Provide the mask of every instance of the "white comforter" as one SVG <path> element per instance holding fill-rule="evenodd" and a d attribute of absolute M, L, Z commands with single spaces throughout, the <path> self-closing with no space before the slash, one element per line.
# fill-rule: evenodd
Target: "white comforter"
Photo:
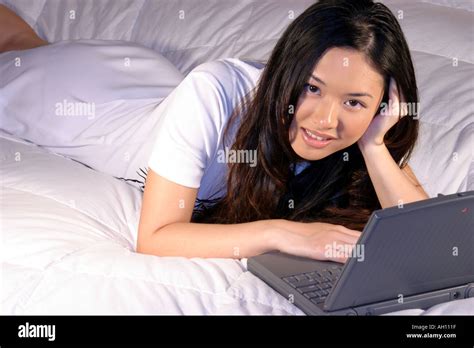
<path fill-rule="evenodd" d="M 108 175 L 89 169 L 81 164 L 4 134 L 0 134 L 1 182 L 2 277 L 1 292 L 1 314 L 272 314 L 304 314 L 246 270 L 246 260 L 158 257 L 134 253 L 141 195 L 137 189 Z M 437 305 L 425 312 L 421 310 L 409 310 L 401 313 L 410 314 L 474 314 L 474 298 Z"/>
<path fill-rule="evenodd" d="M 246 260 L 165 258 L 134 253 L 141 200 L 141 194 L 139 190 L 104 173 L 92 170 L 74 161 L 1 133 L 0 138 L 0 187 L 1 275 L 0 280 L 1 314 L 304 314 L 246 270 Z M 202 62 L 223 57 L 261 59 L 267 56 L 287 22 L 274 19 L 293 10 L 295 17 L 313 2 L 308 0 L 222 2 L 200 0 L 200 6 L 185 7 L 189 25 L 176 28 L 174 19 L 160 9 L 166 8 L 171 13 L 178 13 L 182 2 L 170 3 L 164 0 L 85 1 L 75 0 L 60 2 L 49 0 L 28 1 L 0 0 L 12 7 L 48 41 L 85 38 L 135 41 L 161 52 L 185 74 Z M 420 140 L 410 164 L 430 196 L 474 189 L 474 166 L 472 161 L 474 53 L 472 42 L 472 1 L 433 0 L 429 1 L 390 0 L 384 2 L 399 15 L 414 56 L 422 103 Z M 474 314 L 474 298 L 437 305 L 427 310 L 407 310 L 404 314 Z M 202 21 L 202 14 L 211 15 L 212 21 Z M 70 11 L 76 11 L 75 21 L 69 20 Z M 201 30 L 201 25 L 208 22 L 207 30 Z"/>
<path fill-rule="evenodd" d="M 210 259 L 162 258 L 134 253 L 136 233 L 141 201 L 140 191 L 110 176 L 90 169 L 67 158 L 47 152 L 33 144 L 17 141 L 5 135 L 0 135 L 2 218 L 2 314 L 218 314 L 234 313 L 247 314 L 295 314 L 300 312 L 259 280 L 245 270 L 245 264 L 231 259 Z"/>

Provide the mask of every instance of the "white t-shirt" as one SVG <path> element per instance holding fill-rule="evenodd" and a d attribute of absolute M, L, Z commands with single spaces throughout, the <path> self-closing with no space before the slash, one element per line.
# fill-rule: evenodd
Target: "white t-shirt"
<path fill-rule="evenodd" d="M 175 183 L 192 188 L 199 188 L 197 198 L 204 199 L 220 197 L 226 192 L 226 179 L 228 168 L 227 163 L 219 159 L 218 150 L 222 150 L 223 133 L 234 108 L 238 105 L 248 92 L 254 92 L 264 67 L 263 63 L 245 62 L 235 58 L 225 58 L 204 63 L 193 69 L 184 79 L 155 110 L 158 115 L 151 115 L 159 119 L 158 130 L 154 135 L 156 139 L 148 163 L 148 167 L 161 176 Z M 229 134 L 232 138 L 239 124 L 237 121 Z M 228 148 L 229 141 L 225 140 Z"/>

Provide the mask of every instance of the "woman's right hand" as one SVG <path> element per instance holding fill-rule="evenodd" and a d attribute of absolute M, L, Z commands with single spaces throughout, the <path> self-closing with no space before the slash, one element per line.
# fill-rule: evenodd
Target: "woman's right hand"
<path fill-rule="evenodd" d="M 328 223 L 315 222 L 311 223 L 296 222 L 287 220 L 280 220 L 278 226 L 275 230 L 276 234 L 275 243 L 275 247 L 280 251 L 289 254 L 320 260 L 328 260 L 343 263 L 345 263 L 351 254 L 354 247 L 361 234 L 361 231 L 352 230 L 340 225 L 336 225 Z M 343 252 L 338 248 L 342 248 Z"/>

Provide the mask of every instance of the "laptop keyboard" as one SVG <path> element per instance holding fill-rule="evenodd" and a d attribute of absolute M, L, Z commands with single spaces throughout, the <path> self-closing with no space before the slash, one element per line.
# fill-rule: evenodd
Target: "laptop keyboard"
<path fill-rule="evenodd" d="M 314 303 L 317 304 L 324 302 L 330 291 L 333 285 L 340 275 L 343 267 L 343 265 L 339 266 L 334 265 L 329 268 L 312 272 L 304 273 L 282 278 L 288 284 Z"/>

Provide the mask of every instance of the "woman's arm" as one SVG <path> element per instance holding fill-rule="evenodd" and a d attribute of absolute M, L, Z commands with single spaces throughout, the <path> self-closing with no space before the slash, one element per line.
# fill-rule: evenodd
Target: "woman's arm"
<path fill-rule="evenodd" d="M 139 239 L 137 252 L 161 256 L 171 256 L 213 258 L 233 258 L 238 259 L 250 257 L 275 250 L 294 255 L 321 260 L 329 260 L 344 263 L 351 255 L 351 249 L 356 243 L 360 236 L 361 232 L 348 229 L 344 226 L 325 223 L 309 223 L 295 222 L 282 219 L 272 219 L 236 224 L 206 224 L 181 222 L 169 224 L 144 238 Z M 346 252 L 341 252 L 339 248 L 343 248 Z"/>
<path fill-rule="evenodd" d="M 204 257 L 225 258 L 245 258 L 267 252 L 276 249 L 274 240 L 271 238 L 275 235 L 272 226 L 272 220 L 262 220 L 258 221 L 238 224 L 221 225 L 223 224 L 207 224 L 184 222 L 172 223 L 154 232 L 145 239 L 141 240 L 137 247 L 137 252 L 162 256 Z"/>
<path fill-rule="evenodd" d="M 247 223 L 230 225 L 206 224 L 190 223 L 191 218 L 198 189 L 183 186 L 170 181 L 157 174 L 149 168 L 142 203 L 137 242 L 137 252 L 162 256 L 210 257 L 240 258 L 262 253 L 274 249 L 272 237 L 273 225 L 268 221 L 259 221 Z"/>
<path fill-rule="evenodd" d="M 195 201 L 197 189 L 183 186 L 167 180 L 149 169 L 146 182 L 138 231 L 137 246 L 136 252 L 160 256 L 171 256 L 217 258 L 246 258 L 274 250 L 279 250 L 287 253 L 315 259 L 345 262 L 349 255 L 334 251 L 339 247 L 348 245 L 353 246 L 360 236 L 360 232 L 348 229 L 343 226 L 324 223 L 307 223 L 295 222 L 282 219 L 273 219 L 235 224 L 203 224 L 190 222 Z"/>
<path fill-rule="evenodd" d="M 429 197 L 418 182 L 408 166 L 401 170 L 390 154 L 384 142 L 384 136 L 402 117 L 408 117 L 407 108 L 401 106 L 406 105 L 403 93 L 399 93 L 398 87 L 395 80 L 391 78 L 389 90 L 389 97 L 391 106 L 386 114 L 382 113 L 375 116 L 371 122 L 368 128 L 363 135 L 358 141 L 359 148 L 364 158 L 367 169 L 382 208 L 399 205 L 400 207 L 404 204 L 429 198 Z"/>
<path fill-rule="evenodd" d="M 390 154 L 385 144 L 377 145 L 373 144 L 364 146 L 360 143 L 360 148 L 366 164 L 370 178 L 373 184 L 380 203 L 383 208 L 399 205 L 421 200 L 428 199 L 429 197 L 420 185 L 417 185 L 416 177 L 412 173 L 409 168 L 405 167 L 404 170 L 401 170 Z M 413 178 L 410 180 L 410 175 Z"/>

